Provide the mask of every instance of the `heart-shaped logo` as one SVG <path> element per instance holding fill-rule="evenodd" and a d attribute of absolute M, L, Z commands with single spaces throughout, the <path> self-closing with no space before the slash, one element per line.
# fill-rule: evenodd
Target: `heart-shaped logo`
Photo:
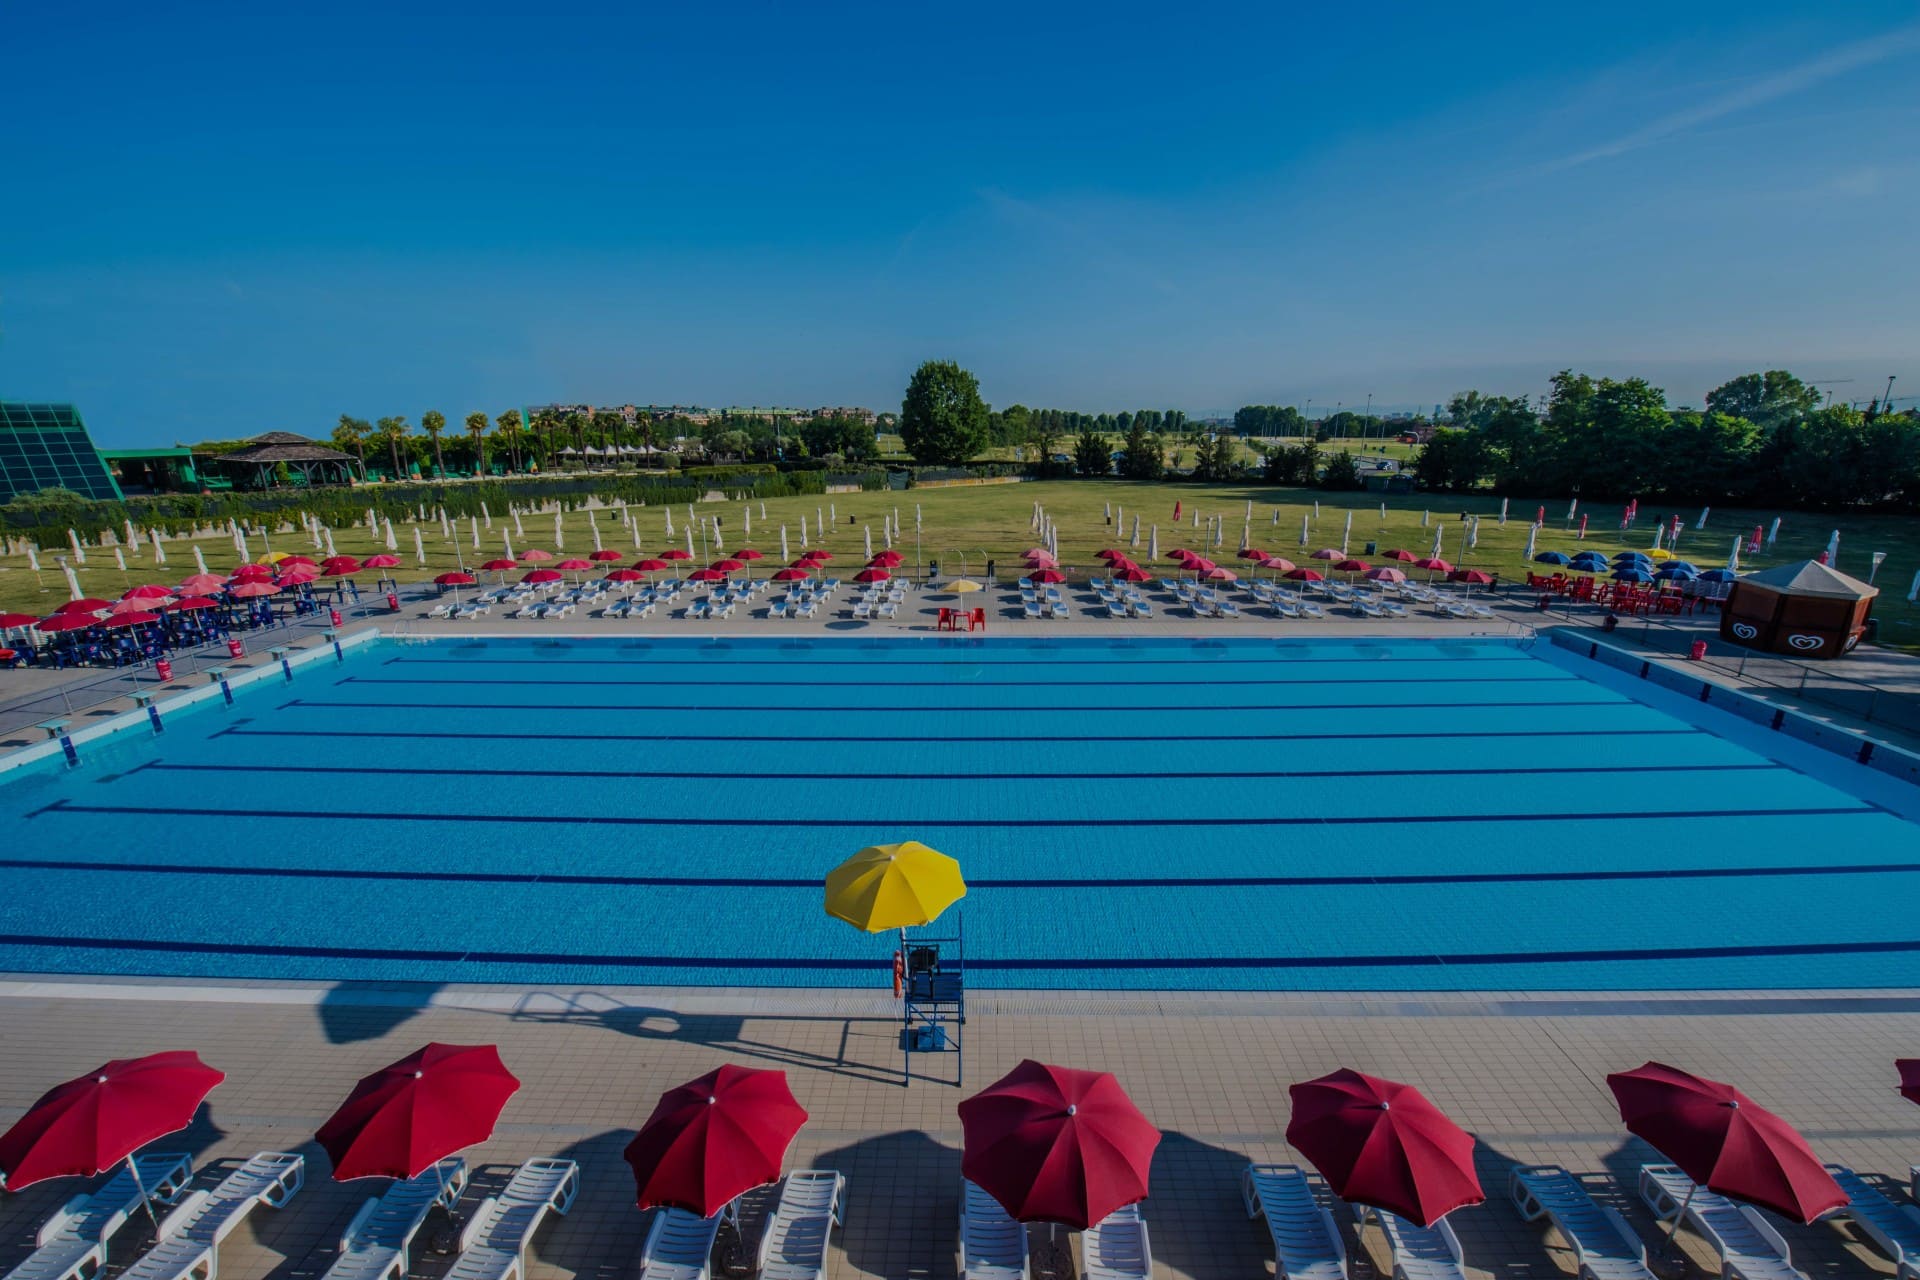
<path fill-rule="evenodd" d="M 1789 643 L 1792 647 L 1802 650 L 1813 650 L 1824 647 L 1825 641 L 1823 637 L 1799 634 L 1793 634 L 1788 637 Z"/>
<path fill-rule="evenodd" d="M 1758 633 L 1757 628 L 1750 624 L 1744 623 L 1734 623 L 1731 628 L 1734 635 L 1739 639 L 1750 640 L 1756 637 Z"/>

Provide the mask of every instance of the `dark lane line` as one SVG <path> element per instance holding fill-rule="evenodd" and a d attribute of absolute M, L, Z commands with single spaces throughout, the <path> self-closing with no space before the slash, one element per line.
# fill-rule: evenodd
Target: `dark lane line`
<path fill-rule="evenodd" d="M 1387 768 L 1304 770 L 1235 770 L 1153 771 L 1152 780 L 1226 780 L 1593 775 L 1695 772 L 1787 771 L 1784 765 L 1767 763 L 1523 766 L 1472 768 Z M 360 766 L 312 765 L 279 765 L 248 763 L 173 763 L 151 760 L 127 770 L 121 777 L 145 771 L 499 778 L 537 778 L 635 780 L 715 780 L 714 770 L 681 771 L 505 768 L 408 767 L 379 764 Z M 1000 781 L 1023 782 L 1041 780 L 1138 781 L 1117 771 L 915 772 L 892 770 L 870 773 L 830 773 L 754 770 L 751 777 L 754 782 L 781 780 L 816 782 L 873 781 Z"/>
<path fill-rule="evenodd" d="M 1459 966 L 1534 965 L 1920 953 L 1920 939 L 1758 945 L 1402 954 L 1290 956 L 1116 958 L 1098 957 L 990 958 L 967 961 L 966 968 L 987 971 L 1327 970 Z M 0 946 L 31 948 L 86 948 L 118 952 L 441 963 L 592 966 L 619 969 L 670 969 L 772 971 L 877 971 L 871 958 L 812 956 L 686 956 L 399 948 L 335 947 L 0 933 Z"/>
<path fill-rule="evenodd" d="M 1154 687 L 1190 688 L 1343 685 L 1391 687 L 1456 684 L 1544 685 L 1581 683 L 1578 676 L 1558 674 L 1531 679 L 1517 679 L 1511 676 L 1415 676 L 1404 679 L 1389 679 L 1377 676 L 1340 678 L 1192 680 L 1063 681 L 1056 679 L 1014 680 L 902 680 L 890 675 L 869 680 L 798 684 L 794 681 L 745 682 L 725 679 L 525 678 L 471 678 L 346 676 L 334 681 L 335 685 L 526 687 L 575 687 L 714 688 L 745 689 L 799 687 L 811 690 L 857 688 L 869 683 L 883 689 L 908 688 L 968 689 L 1011 688 L 1090 689 L 1100 691 Z"/>
<path fill-rule="evenodd" d="M 1920 862 L 1877 864 L 1662 868 L 1540 872 L 1438 873 L 1255 876 L 969 879 L 970 890 L 1039 891 L 1102 889 L 1279 888 L 1365 888 L 1769 878 L 1920 874 Z M 370 868 L 228 866 L 217 864 L 124 863 L 42 858 L 0 859 L 0 869 L 119 874 L 189 875 L 210 877 L 619 888 L 694 888 L 818 890 L 819 877 L 655 876 L 613 874 L 386 870 Z"/>
<path fill-rule="evenodd" d="M 1444 710 L 1453 711 L 1627 706 L 1636 704 L 1622 696 L 1614 695 L 1595 699 L 1494 702 L 1415 702 L 1296 704 L 1234 704 L 1212 707 L 1183 704 L 1130 704 L 1045 706 L 1030 704 L 955 706 L 916 704 L 853 705 L 824 703 L 719 705 L 692 704 L 665 706 L 655 703 L 520 703 L 516 702 L 462 703 L 388 701 L 322 701 L 295 697 L 279 708 L 328 709 L 517 712 L 634 713 L 868 714 L 1057 713 L 1062 715 L 1223 712 L 1242 714 L 1281 711 L 1367 711 Z"/>
<path fill-rule="evenodd" d="M 1370 732 L 1247 734 L 1057 735 L 1045 734 L 991 735 L 940 734 L 936 735 L 875 734 L 866 735 L 728 734 L 667 733 L 663 734 L 597 734 L 521 731 L 466 732 L 403 730 L 252 729 L 233 725 L 215 732 L 208 737 L 267 737 L 442 740 L 508 742 L 529 741 L 703 743 L 1041 743 L 1143 743 L 1192 742 L 1198 743 L 1489 739 L 1526 738 L 1672 736 L 1710 736 L 1698 727 L 1557 730 L 1531 729 L 1471 731 Z"/>
<path fill-rule="evenodd" d="M 1535 822 L 1577 822 L 1722 819 L 1727 818 L 1854 815 L 1884 812 L 1872 806 L 1824 806 L 1775 809 L 1610 810 L 1582 813 L 1569 812 L 1235 817 L 1067 817 L 1024 819 L 932 819 L 908 816 L 807 818 L 803 825 L 819 828 L 1055 829 L 1064 828 L 1361 826 Z M 634 815 L 560 815 L 349 811 L 341 808 L 302 810 L 276 803 L 258 808 L 76 804 L 62 799 L 23 815 L 30 819 L 50 813 L 106 814 L 148 817 L 228 818 L 251 822 L 270 820 L 325 821 L 361 820 L 385 822 L 632 827 L 794 828 L 795 817 L 669 817 Z"/>
<path fill-rule="evenodd" d="M 1088 662 L 1130 666 L 1163 665 L 1188 666 L 1200 661 L 1208 666 L 1247 665 L 1300 665 L 1371 662 L 1460 663 L 1533 663 L 1538 659 L 1504 653 L 1440 658 L 1425 656 L 1366 656 L 1293 657 L 1277 656 L 1202 658 L 1191 652 L 1168 658 L 1134 656 L 1130 650 L 1103 650 L 1093 654 L 1077 651 L 1053 651 L 1052 656 L 1004 660 L 976 658 L 925 659 L 917 658 L 899 662 L 879 661 L 871 657 L 850 659 L 816 657 L 809 646 L 806 666 L 854 666 L 870 669 L 909 668 L 919 666 L 943 667 L 1044 666 L 1081 665 Z M 380 665 L 475 665 L 604 666 L 631 667 L 633 659 L 596 658 L 583 659 L 531 655 L 519 657 L 394 657 Z M 686 658 L 667 658 L 668 662 L 685 661 L 690 665 L 711 666 L 717 661 L 729 666 L 794 666 L 794 657 L 764 658 L 722 657 L 725 649 L 716 649 L 709 654 L 695 653 Z M 628 652 L 652 652 L 650 646 L 627 645 Z M 686 648 L 664 649 L 661 654 L 690 654 Z"/>

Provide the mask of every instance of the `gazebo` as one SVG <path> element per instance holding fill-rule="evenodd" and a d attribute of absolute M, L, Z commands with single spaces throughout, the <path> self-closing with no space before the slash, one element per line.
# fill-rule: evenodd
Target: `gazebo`
<path fill-rule="evenodd" d="M 303 486 L 350 484 L 357 478 L 358 463 L 354 456 L 319 445 L 312 440 L 289 432 L 275 431 L 253 437 L 246 448 L 213 459 L 240 487 L 262 489 L 273 487 L 275 470 L 284 464 L 296 483 Z"/>
<path fill-rule="evenodd" d="M 1876 588 L 1812 560 L 1786 565 L 1741 577 L 1733 585 L 1722 616 L 1720 634 L 1724 640 L 1747 648 L 1803 658 L 1833 659 L 1850 651 L 1864 634 Z"/>

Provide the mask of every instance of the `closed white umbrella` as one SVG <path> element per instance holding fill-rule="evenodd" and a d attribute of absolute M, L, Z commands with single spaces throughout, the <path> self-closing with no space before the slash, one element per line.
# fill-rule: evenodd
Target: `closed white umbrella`
<path fill-rule="evenodd" d="M 413 536 L 416 561 L 418 565 L 423 567 L 427 564 L 427 559 L 422 536 L 420 528 L 416 525 L 413 529 Z"/>
<path fill-rule="evenodd" d="M 128 571 L 123 550 L 120 546 L 116 544 L 114 550 L 117 568 L 124 574 Z"/>
<path fill-rule="evenodd" d="M 68 531 L 71 551 L 75 561 L 80 564 L 84 564 L 86 560 L 85 553 L 76 530 L 70 527 Z"/>
<path fill-rule="evenodd" d="M 1149 559 L 1156 561 L 1160 558 L 1160 551 L 1157 534 L 1157 524 L 1150 526 L 1149 545 Z"/>
<path fill-rule="evenodd" d="M 752 531 L 752 523 L 753 513 L 750 505 L 743 509 L 743 539 L 751 539 Z"/>
<path fill-rule="evenodd" d="M 1239 543 L 1239 550 L 1244 551 L 1248 549 L 1251 545 L 1250 536 L 1250 522 L 1243 522 L 1242 536 Z"/>
<path fill-rule="evenodd" d="M 1117 531 L 1124 531 L 1125 527 L 1125 514 L 1123 504 L 1116 504 L 1114 510 L 1114 525 Z"/>
<path fill-rule="evenodd" d="M 1468 549 L 1477 549 L 1479 517 L 1475 515 L 1468 524 L 1466 545 Z"/>
<path fill-rule="evenodd" d="M 385 535 L 384 540 L 385 547 L 389 552 L 398 551 L 398 544 L 394 529 L 390 518 L 383 521 Z"/>
<path fill-rule="evenodd" d="M 1349 549 L 1352 521 L 1352 513 L 1349 509 L 1346 515 L 1343 531 L 1341 549 L 1343 557 L 1347 555 Z"/>
<path fill-rule="evenodd" d="M 664 509 L 665 527 L 665 536 L 671 538 L 675 532 L 672 517 L 672 512 L 670 507 Z"/>
<path fill-rule="evenodd" d="M 516 558 L 513 546 L 512 538 L 503 528 L 502 537 L 504 558 L 508 559 L 512 559 Z"/>
<path fill-rule="evenodd" d="M 1503 527 L 1508 518 L 1509 499 L 1503 497 L 1499 517 L 1499 522 Z"/>
<path fill-rule="evenodd" d="M 820 537 L 824 539 L 825 533 L 824 508 L 816 507 L 816 528 Z"/>
<path fill-rule="evenodd" d="M 1271 511 L 1270 526 L 1276 528 L 1278 523 L 1278 517 L 1280 513 L 1280 509 L 1277 503 Z"/>
<path fill-rule="evenodd" d="M 1444 534 L 1444 527 L 1439 527 L 1434 530 L 1435 535 L 1430 554 L 1430 558 L 1440 558 L 1441 554 Z"/>
<path fill-rule="evenodd" d="M 1733 539 L 1729 557 L 1726 566 L 1729 570 L 1738 570 L 1742 540 L 1737 534 Z"/>
<path fill-rule="evenodd" d="M 695 554 L 694 539 L 694 531 L 691 524 L 684 527 L 684 531 L 686 542 L 686 549 L 690 557 Z"/>
<path fill-rule="evenodd" d="M 788 533 L 787 527 L 783 524 L 780 528 L 780 555 L 783 563 L 791 559 L 789 548 Z"/>
<path fill-rule="evenodd" d="M 514 528 L 514 536 L 524 541 L 525 537 L 524 529 L 518 508 L 513 508 L 512 513 Z"/>
<path fill-rule="evenodd" d="M 193 544 L 192 549 L 198 574 L 205 575 L 210 572 L 202 550 L 198 544 Z M 162 554 L 156 537 L 154 544 L 157 561 L 161 558 Z"/>
<path fill-rule="evenodd" d="M 152 540 L 152 545 L 156 567 L 167 563 L 167 558 L 158 531 L 153 531 Z M 198 551 L 197 544 L 194 550 Z"/>
<path fill-rule="evenodd" d="M 1910 590 L 1906 598 L 1911 603 L 1920 601 L 1920 571 L 1916 571 Z"/>
<path fill-rule="evenodd" d="M 1776 516 L 1771 523 L 1766 540 L 1767 546 L 1771 550 L 1777 538 L 1781 523 L 1781 517 Z"/>
<path fill-rule="evenodd" d="M 1664 522 L 1655 525 L 1653 539 L 1651 548 L 1656 550 L 1661 548 L 1665 529 Z"/>
<path fill-rule="evenodd" d="M 438 516 L 441 527 L 443 540 L 450 540 L 453 536 L 452 527 L 447 513 L 444 507 L 439 507 Z"/>
<path fill-rule="evenodd" d="M 828 509 L 831 523 L 837 526 L 837 505 L 830 503 Z"/>
<path fill-rule="evenodd" d="M 604 549 L 598 522 L 591 519 L 589 521 L 590 528 L 593 538 L 594 550 L 599 551 Z"/>
<path fill-rule="evenodd" d="M 1530 525 L 1526 544 L 1523 553 L 1523 559 L 1531 564 L 1535 552 L 1537 539 L 1540 525 Z"/>
<path fill-rule="evenodd" d="M 1840 532 L 1836 529 L 1831 534 L 1826 549 L 1828 567 L 1837 567 L 1837 559 L 1840 540 Z"/>
<path fill-rule="evenodd" d="M 241 561 L 244 562 L 251 558 L 247 540 L 243 532 L 236 530 L 234 537 L 238 554 Z"/>
<path fill-rule="evenodd" d="M 80 585 L 78 577 L 74 568 L 65 558 L 61 558 L 60 563 L 70 590 L 70 600 L 78 600 L 84 598 L 84 593 Z"/>
<path fill-rule="evenodd" d="M 330 558 L 337 556 L 333 534 L 330 526 L 323 526 L 323 534 L 326 556 Z"/>
<path fill-rule="evenodd" d="M 808 528 L 803 515 L 800 522 L 800 529 L 799 538 L 801 547 L 805 549 L 809 547 L 809 539 Z"/>
<path fill-rule="evenodd" d="M 714 516 L 712 522 L 712 537 L 714 548 L 718 550 L 724 550 L 722 530 L 722 522 L 720 516 Z"/>
<path fill-rule="evenodd" d="M 1309 545 L 1310 539 L 1310 517 L 1303 512 L 1302 524 L 1299 542 L 1302 547 Z"/>
<path fill-rule="evenodd" d="M 561 512 L 557 511 L 554 514 L 554 542 L 556 550 L 564 549 L 564 537 Z"/>
<path fill-rule="evenodd" d="M 26 552 L 30 569 L 37 574 L 41 571 L 37 545 L 29 541 L 26 548 Z"/>
<path fill-rule="evenodd" d="M 487 529 L 491 531 L 492 523 L 490 513 L 484 501 L 480 504 L 481 510 L 481 519 Z"/>
<path fill-rule="evenodd" d="M 1110 501 L 1103 504 L 1103 522 L 1109 525 L 1113 524 L 1114 515 L 1112 503 Z"/>
<path fill-rule="evenodd" d="M 124 524 L 125 528 L 126 542 L 129 547 L 137 548 L 141 541 L 131 519 L 126 517 Z"/>
<path fill-rule="evenodd" d="M 1710 515 L 1711 510 L 1711 506 L 1704 507 L 1695 525 L 1696 530 L 1703 529 Z"/>
<path fill-rule="evenodd" d="M 1137 513 L 1133 516 L 1130 546 L 1137 549 L 1141 544 L 1140 518 Z"/>
<path fill-rule="evenodd" d="M 479 519 L 470 515 L 472 546 L 476 552 L 481 549 L 481 531 Z"/>

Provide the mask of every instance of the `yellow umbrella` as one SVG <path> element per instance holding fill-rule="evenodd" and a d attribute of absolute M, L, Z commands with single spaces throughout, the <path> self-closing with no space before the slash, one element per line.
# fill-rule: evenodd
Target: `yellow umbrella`
<path fill-rule="evenodd" d="M 983 590 L 982 584 L 974 580 L 964 578 L 960 578 L 947 583 L 938 589 L 952 593 L 961 593 L 974 592 Z"/>
<path fill-rule="evenodd" d="M 1648 554 L 1651 560 L 1661 562 L 1676 559 L 1675 553 L 1664 548 L 1652 549 Z"/>
<path fill-rule="evenodd" d="M 269 552 L 257 558 L 256 563 L 264 565 L 276 564 L 281 560 L 286 558 L 292 553 L 284 552 Z"/>
<path fill-rule="evenodd" d="M 873 934 L 929 923 L 967 893 L 957 860 L 912 840 L 862 849 L 827 875 L 825 885 L 825 912 Z"/>

